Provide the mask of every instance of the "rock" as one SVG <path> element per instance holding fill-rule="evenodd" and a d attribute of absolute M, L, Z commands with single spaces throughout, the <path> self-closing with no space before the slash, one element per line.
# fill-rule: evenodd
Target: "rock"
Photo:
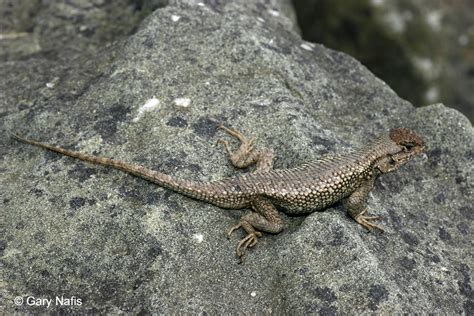
<path fill-rule="evenodd" d="M 417 109 L 397 96 L 390 88 L 348 55 L 304 42 L 294 30 L 294 23 L 282 13 L 277 3 L 222 2 L 172 2 L 147 17 L 134 33 L 98 49 L 78 51 L 68 60 L 58 45 L 55 60 L 41 54 L 2 63 L 0 80 L 1 178 L 0 195 L 3 229 L 0 242 L 3 266 L 1 287 L 5 313 L 19 312 L 164 313 L 281 313 L 440 312 L 473 313 L 471 278 L 472 188 L 473 130 L 468 120 L 458 112 L 439 104 Z M 225 210 L 169 192 L 148 182 L 114 170 L 94 166 L 15 142 L 8 137 L 8 131 L 72 149 L 120 159 L 156 169 L 177 177 L 207 181 L 237 174 L 216 142 L 223 133 L 216 131 L 216 120 L 258 137 L 258 145 L 275 148 L 278 156 L 276 168 L 294 166 L 325 153 L 358 147 L 393 127 L 406 126 L 422 134 L 428 145 L 428 152 L 398 172 L 379 179 L 369 201 L 369 212 L 383 216 L 384 233 L 367 233 L 344 213 L 341 204 L 305 217 L 285 217 L 288 228 L 279 235 L 265 235 L 249 253 L 244 264 L 239 264 L 234 252 L 240 233 L 227 240 L 225 234 L 245 211 Z"/>

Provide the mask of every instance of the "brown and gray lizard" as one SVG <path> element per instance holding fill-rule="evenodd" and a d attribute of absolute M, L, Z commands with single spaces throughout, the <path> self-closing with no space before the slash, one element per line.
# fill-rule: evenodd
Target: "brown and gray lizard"
<path fill-rule="evenodd" d="M 257 149 L 253 148 L 254 138 L 248 139 L 240 132 L 220 125 L 219 127 L 240 141 L 240 148 L 232 152 L 227 141 L 219 139 L 219 143 L 223 144 L 233 165 L 241 169 L 256 163 L 256 171 L 213 182 L 204 182 L 180 180 L 163 173 L 121 161 L 68 150 L 13 135 L 17 140 L 89 162 L 115 168 L 145 179 L 176 192 L 223 208 L 234 209 L 252 208 L 253 212 L 241 217 L 239 223 L 231 228 L 229 235 L 235 230 L 241 228 L 245 230 L 247 234 L 237 246 L 236 253 L 241 258 L 247 248 L 254 246 L 263 232 L 277 234 L 283 230 L 283 222 L 278 212 L 278 208 L 287 214 L 306 214 L 323 209 L 341 200 L 352 218 L 367 229 L 380 228 L 372 222 L 380 217 L 366 215 L 366 201 L 376 179 L 379 175 L 396 170 L 415 156 L 424 151 L 424 140 L 409 129 L 402 128 L 394 129 L 358 150 L 344 154 L 331 154 L 292 169 L 273 169 L 273 151 L 269 149 Z"/>

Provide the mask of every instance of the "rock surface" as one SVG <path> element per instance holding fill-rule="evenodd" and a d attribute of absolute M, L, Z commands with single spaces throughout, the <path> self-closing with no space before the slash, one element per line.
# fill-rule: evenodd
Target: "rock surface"
<path fill-rule="evenodd" d="M 42 52 L 0 64 L 0 119 L 0 179 L 2 274 L 2 312 L 45 312 L 43 311 L 194 313 L 291 313 L 408 312 L 473 313 L 472 272 L 472 187 L 474 135 L 470 122 L 459 113 L 440 104 L 416 109 L 397 95 L 359 63 L 345 54 L 303 42 L 277 2 L 172 1 L 146 18 L 136 32 L 106 46 L 88 50 L 86 45 L 68 60 L 57 46 L 57 59 Z M 12 141 L 7 134 L 11 130 L 25 136 L 74 149 L 142 164 L 181 178 L 213 180 L 237 174 L 216 142 L 222 133 L 216 131 L 216 120 L 257 136 L 259 145 L 274 148 L 278 156 L 276 168 L 291 167 L 329 152 L 347 150 L 363 144 L 392 127 L 405 126 L 423 135 L 428 145 L 427 157 L 420 157 L 396 173 L 379 178 L 369 201 L 369 212 L 383 216 L 384 233 L 368 233 L 347 216 L 340 205 L 303 217 L 285 217 L 288 228 L 279 235 L 265 235 L 248 255 L 245 264 L 239 265 L 234 253 L 238 235 L 227 241 L 225 234 L 244 212 L 222 209 L 184 197 L 118 171 L 97 167 Z M 70 299 L 71 306 L 58 304 L 56 296 Z M 54 299 L 49 307 L 37 299 Z M 21 306 L 13 303 L 17 295 L 23 298 Z"/>

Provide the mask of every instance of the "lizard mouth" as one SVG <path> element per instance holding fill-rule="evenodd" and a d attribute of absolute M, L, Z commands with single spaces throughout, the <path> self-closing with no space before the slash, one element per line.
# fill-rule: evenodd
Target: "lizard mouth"
<path fill-rule="evenodd" d="M 425 151 L 425 147 L 424 146 L 404 145 L 403 147 L 403 151 L 400 151 L 400 152 L 393 155 L 392 158 L 396 163 L 403 164 L 407 162 L 413 158 L 413 157 L 418 155 L 424 152 Z"/>

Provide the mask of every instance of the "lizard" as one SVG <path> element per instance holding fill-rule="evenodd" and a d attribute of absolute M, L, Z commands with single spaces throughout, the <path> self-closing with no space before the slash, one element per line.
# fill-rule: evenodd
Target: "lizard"
<path fill-rule="evenodd" d="M 381 217 L 367 215 L 367 200 L 376 180 L 380 175 L 395 171 L 425 150 L 425 142 L 418 134 L 406 128 L 395 128 L 356 150 L 339 154 L 327 154 L 318 159 L 290 169 L 273 169 L 274 151 L 268 148 L 254 148 L 255 137 L 246 138 L 239 130 L 226 127 L 221 124 L 219 128 L 240 142 L 239 148 L 233 151 L 227 140 L 220 138 L 217 143 L 222 144 L 232 165 L 238 168 L 245 168 L 255 164 L 255 171 L 215 181 L 208 182 L 181 180 L 164 173 L 122 161 L 65 149 L 12 134 L 13 138 L 19 141 L 91 163 L 111 167 L 142 178 L 183 195 L 227 209 L 245 209 L 252 208 L 252 212 L 242 216 L 237 224 L 231 227 L 228 236 L 238 229 L 243 229 L 247 235 L 237 244 L 236 253 L 241 261 L 246 250 L 256 245 L 263 232 L 277 234 L 285 228 L 279 210 L 289 215 L 301 215 L 324 209 L 341 200 L 350 217 L 369 231 L 375 228 L 384 230 L 373 222 Z"/>

